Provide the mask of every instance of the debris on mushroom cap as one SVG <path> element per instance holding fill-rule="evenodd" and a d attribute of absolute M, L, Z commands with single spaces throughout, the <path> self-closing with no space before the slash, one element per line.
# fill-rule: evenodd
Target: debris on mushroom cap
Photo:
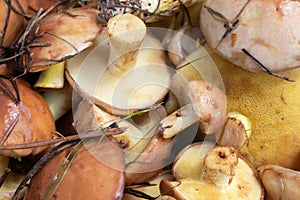
<path fill-rule="evenodd" d="M 208 43 L 212 48 L 216 48 L 216 52 L 233 63 L 249 71 L 258 72 L 266 71 L 252 58 L 245 54 L 245 50 L 248 52 L 260 62 L 269 70 L 273 72 L 281 71 L 299 67 L 300 63 L 299 59 L 300 49 L 299 43 L 300 39 L 300 33 L 299 29 L 300 25 L 300 2 L 291 0 L 268 1 L 262 0 L 245 0 L 241 1 L 231 0 L 206 0 L 201 10 L 200 21 L 200 26 L 203 33 L 206 38 Z"/>
<path fill-rule="evenodd" d="M 1 83 L 0 88 L 0 117 L 0 136 L 2 145 L 22 144 L 24 143 L 33 142 L 52 139 L 55 130 L 55 126 L 53 117 L 45 100 L 36 92 L 30 88 L 29 84 L 22 80 L 17 79 L 16 83 L 18 87 L 18 92 L 16 92 L 12 82 L 6 79 L 1 78 L 1 81 L 8 86 L 9 90 L 5 89 Z M 47 145 L 43 147 L 38 147 L 29 149 L 11 150 L 2 150 L 1 153 L 10 156 L 26 156 L 32 154 L 34 155 L 46 149 Z M 17 97 L 19 93 L 20 98 Z"/>
<path fill-rule="evenodd" d="M 220 133 L 215 135 L 217 140 L 217 144 L 221 146 L 230 146 L 236 149 L 236 150 L 240 150 L 244 144 L 245 145 L 247 143 L 250 137 L 251 133 L 251 123 L 249 119 L 245 116 L 237 112 L 231 112 L 227 114 L 227 119 L 221 132 Z"/>
<path fill-rule="evenodd" d="M 125 167 L 123 154 L 122 150 L 116 142 L 106 137 L 101 140 L 97 138 L 90 142 L 71 147 L 59 153 L 46 164 L 31 180 L 25 199 L 31 200 L 50 199 L 54 197 L 58 200 L 72 199 L 76 200 L 89 199 L 121 199 L 123 195 L 124 183 L 124 171 Z"/>
<path fill-rule="evenodd" d="M 90 53 L 86 52 L 82 55 L 75 56 L 67 62 L 67 78 L 74 87 L 83 96 L 89 96 L 96 104 L 101 106 L 106 111 L 115 115 L 127 115 L 136 111 L 146 109 L 161 102 L 169 90 L 171 75 L 170 69 L 166 64 L 166 59 L 164 51 L 158 39 L 146 33 L 146 28 L 143 22 L 136 16 L 129 14 L 120 14 L 113 18 L 108 22 L 110 30 L 104 31 L 99 36 L 100 40 L 99 44 L 90 49 Z M 94 79 L 90 78 L 93 75 Z M 127 38 L 131 40 L 126 41 Z"/>
<path fill-rule="evenodd" d="M 62 61 L 71 57 L 77 54 L 86 48 L 92 45 L 92 41 L 101 30 L 101 25 L 97 21 L 97 15 L 99 12 L 98 10 L 90 8 L 74 8 L 62 13 L 52 14 L 49 15 L 40 20 L 32 30 L 30 35 L 35 36 L 40 35 L 43 37 L 38 37 L 32 42 L 41 44 L 46 42 L 47 46 L 42 46 L 32 47 L 30 50 L 32 54 L 32 59 L 30 64 L 29 71 L 33 72 L 40 71 L 45 69 L 51 65 Z"/>
<path fill-rule="evenodd" d="M 161 194 L 166 194 L 174 197 L 177 199 L 195 199 L 195 197 L 200 200 L 203 199 L 247 199 L 251 200 L 255 199 L 262 200 L 264 197 L 264 191 L 257 174 L 254 168 L 242 157 L 238 153 L 235 149 L 228 147 L 215 147 L 211 149 L 207 143 L 195 143 L 185 148 L 179 155 L 173 165 L 173 173 L 178 174 L 175 170 L 179 170 L 183 171 L 199 167 L 200 169 L 195 173 L 193 172 L 187 173 L 180 179 L 176 179 L 176 181 L 169 181 L 165 180 L 161 181 L 160 186 Z M 184 155 L 185 153 L 191 154 L 193 155 Z M 177 165 L 175 169 L 174 165 Z M 191 148 L 196 150 L 189 149 Z"/>
<path fill-rule="evenodd" d="M 266 198 L 267 200 L 278 199 L 298 199 L 300 195 L 300 172 L 279 166 L 275 165 L 263 165 L 258 168 L 258 173 L 261 179 L 266 192 Z"/>
<path fill-rule="evenodd" d="M 19 34 L 26 23 L 26 20 L 24 16 L 22 16 L 22 12 L 24 15 L 27 11 L 27 0 L 13 0 L 9 1 L 0 1 L 0 14 L 1 12 L 0 21 L 0 41 L 2 40 L 3 43 L 0 42 L 0 52 L 2 51 L 2 47 L 6 47 L 12 44 L 18 34 Z M 6 20 L 9 15 L 7 27 L 5 28 L 6 24 Z M 8 12 L 9 10 L 9 14 L 8 16 Z"/>

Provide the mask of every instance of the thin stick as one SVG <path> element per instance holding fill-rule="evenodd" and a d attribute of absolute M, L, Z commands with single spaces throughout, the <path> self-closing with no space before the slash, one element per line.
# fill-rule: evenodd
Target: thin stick
<path fill-rule="evenodd" d="M 295 80 L 290 78 L 289 77 L 278 74 L 272 72 L 266 67 L 257 59 L 252 55 L 245 49 L 244 48 L 242 49 L 243 53 L 244 53 L 252 59 L 264 72 L 275 77 L 283 79 L 290 82 L 295 82 Z"/>
<path fill-rule="evenodd" d="M 104 134 L 103 133 L 102 131 L 92 131 L 87 133 L 79 135 L 75 135 L 67 136 L 63 138 L 57 138 L 49 140 L 45 140 L 36 142 L 25 143 L 21 144 L 9 145 L 2 146 L 4 145 L 0 145 L 0 150 L 12 150 L 23 149 L 39 147 L 43 146 L 47 146 L 64 142 L 68 142 L 77 140 L 81 139 L 98 137 Z M 106 135 L 114 135 L 123 133 L 126 130 L 123 128 L 117 128 L 115 129 L 106 129 L 102 130 L 104 131 Z"/>

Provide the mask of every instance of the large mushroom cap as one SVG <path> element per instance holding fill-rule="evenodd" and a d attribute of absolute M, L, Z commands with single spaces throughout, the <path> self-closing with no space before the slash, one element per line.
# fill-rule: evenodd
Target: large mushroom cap
<path fill-rule="evenodd" d="M 20 102 L 18 103 L 13 100 L 8 94 L 8 91 L 1 84 L 0 87 L 0 134 L 0 141 L 3 145 L 7 145 L 20 144 L 51 139 L 55 130 L 54 119 L 45 100 L 38 93 L 31 89 L 29 85 L 25 81 L 21 80 L 17 80 L 18 87 L 20 96 Z M 10 156 L 25 156 L 31 154 L 36 154 L 44 150 L 47 147 L 36 147 L 38 148 L 16 150 L 8 151 L 1 151 L 1 153 Z M 9 88 L 14 94 L 16 97 L 16 94 L 13 87 L 12 82 L 6 79 L 1 79 Z"/>
<path fill-rule="evenodd" d="M 72 200 L 93 199 L 101 200 L 114 199 L 121 199 L 123 195 L 124 183 L 124 161 L 122 149 L 112 140 L 105 137 L 100 143 L 97 138 L 94 142 L 90 142 L 84 145 L 86 146 L 79 145 L 70 147 L 63 151 L 53 158 L 43 167 L 39 173 L 34 176 L 30 183 L 30 186 L 27 194 L 26 199 L 30 200 L 51 199 L 54 197 L 58 200 L 64 200 L 68 199 Z M 66 163 L 70 163 L 69 169 Z M 97 153 L 97 158 L 93 155 Z"/>
<path fill-rule="evenodd" d="M 254 0 L 250 1 L 246 0 L 206 0 L 201 11 L 200 20 L 200 26 L 209 44 L 212 48 L 216 48 L 217 53 L 239 66 L 250 71 L 261 72 L 262 70 L 256 62 L 242 51 L 242 48 L 246 50 L 272 72 L 281 71 L 299 67 L 300 63 L 299 57 L 300 53 L 300 2 L 291 0 Z M 223 40 L 222 38 L 227 30 L 226 36 Z"/>

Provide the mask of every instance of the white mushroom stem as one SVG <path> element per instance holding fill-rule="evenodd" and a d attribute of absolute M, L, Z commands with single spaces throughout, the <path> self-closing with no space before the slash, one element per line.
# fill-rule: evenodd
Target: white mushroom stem
<path fill-rule="evenodd" d="M 120 14 L 109 20 L 107 25 L 108 31 L 109 40 L 110 48 L 110 53 L 108 61 L 109 69 L 112 74 L 117 73 L 115 74 L 125 73 L 128 69 L 133 67 L 136 60 L 137 53 L 146 35 L 146 26 L 143 21 L 139 18 L 133 15 L 126 13 L 128 14 Z"/>
<path fill-rule="evenodd" d="M 217 147 L 208 152 L 204 159 L 202 172 L 201 179 L 206 182 L 212 184 L 223 187 L 230 185 L 236 173 L 236 169 L 238 164 L 238 154 L 236 150 L 230 147 Z"/>
<path fill-rule="evenodd" d="M 194 111 L 193 107 L 191 104 L 187 104 L 169 115 L 160 122 L 160 132 L 164 139 L 165 138 L 171 138 L 173 137 L 182 131 L 195 123 L 198 123 L 199 119 L 196 115 Z"/>

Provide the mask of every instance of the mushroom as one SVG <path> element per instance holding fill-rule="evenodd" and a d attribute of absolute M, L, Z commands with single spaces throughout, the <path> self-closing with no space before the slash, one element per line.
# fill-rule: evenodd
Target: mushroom
<path fill-rule="evenodd" d="M 223 91 L 217 87 L 210 83 L 202 80 L 193 80 L 188 82 L 188 84 L 184 86 L 182 90 L 186 92 L 187 95 L 192 103 L 186 105 L 182 107 L 178 110 L 169 115 L 161 121 L 160 126 L 162 131 L 161 132 L 164 138 L 170 138 L 177 134 L 186 128 L 199 121 L 200 130 L 204 133 L 208 134 L 217 133 L 222 127 L 226 117 L 226 97 Z"/>
<path fill-rule="evenodd" d="M 250 137 L 251 133 L 251 123 L 249 119 L 245 116 L 237 112 L 229 112 L 227 115 L 227 119 L 222 130 L 219 134 L 216 134 L 216 136 L 217 144 L 221 146 L 230 146 L 236 149 L 236 150 L 240 150 L 248 141 Z"/>
<path fill-rule="evenodd" d="M 286 168 L 276 165 L 265 165 L 258 168 L 258 173 L 261 179 L 266 192 L 266 200 L 274 200 L 279 199 L 283 200 L 294 199 L 298 199 L 300 195 L 300 190 L 299 192 L 300 184 L 300 172 Z"/>
<path fill-rule="evenodd" d="M 40 94 L 31 89 L 28 83 L 20 79 L 15 80 L 18 89 L 18 93 L 15 89 L 13 82 L 7 79 L 1 78 L 1 82 L 4 82 L 0 86 L 0 131 L 1 145 L 21 144 L 52 139 L 55 129 L 54 119 L 46 102 Z M 34 155 L 39 153 L 47 148 L 47 146 L 39 147 L 27 149 L 11 150 L 2 150 L 1 153 L 8 156 L 26 156 L 32 154 Z M 5 84 L 7 88 L 4 87 Z"/>
<path fill-rule="evenodd" d="M 299 56 L 300 52 L 300 33 L 299 29 L 300 25 L 300 2 L 292 0 L 266 1 L 264 0 L 244 0 L 240 1 L 232 0 L 206 0 L 203 4 L 200 16 L 200 27 L 209 45 L 219 54 L 233 63 L 247 70 L 255 72 L 275 72 L 292 69 L 300 66 Z"/>
<path fill-rule="evenodd" d="M 162 117 L 160 111 L 150 111 L 149 116 L 137 116 L 139 121 L 134 120 L 130 122 L 126 120 L 122 120 L 105 112 L 95 105 L 88 98 L 84 98 L 79 104 L 74 114 L 74 126 L 80 136 L 82 136 L 89 131 L 100 130 L 106 127 L 110 127 L 112 123 L 125 131 L 117 135 L 113 135 L 114 139 L 119 142 L 120 145 L 123 149 L 126 169 L 125 173 L 126 181 L 126 185 L 143 182 L 149 178 L 158 174 L 169 162 L 169 153 L 171 146 L 171 140 L 167 139 L 164 139 L 157 134 L 157 127 Z"/>
<path fill-rule="evenodd" d="M 84 144 L 80 143 L 76 145 L 68 148 L 54 156 L 31 180 L 25 199 L 30 200 L 52 199 L 53 198 L 60 200 L 71 199 L 76 200 L 89 198 L 90 199 L 121 199 L 123 195 L 124 183 L 124 171 L 125 167 L 124 162 L 123 151 L 115 141 L 109 137 L 105 137 L 101 140 L 95 139 Z"/>
<path fill-rule="evenodd" d="M 129 14 L 119 14 L 108 21 L 107 28 L 107 33 L 103 30 L 98 39 L 99 44 L 87 52 L 77 56 L 67 62 L 67 71 L 66 75 L 71 84 L 83 95 L 91 97 L 96 104 L 102 107 L 106 111 L 115 115 L 127 115 L 135 111 L 145 109 L 161 102 L 167 93 L 170 83 L 171 72 L 169 68 L 166 64 L 166 59 L 163 48 L 158 40 L 149 34 L 148 35 L 144 22 L 136 16 Z"/>
<path fill-rule="evenodd" d="M 144 193 L 142 194 L 147 195 L 148 199 L 149 197 L 156 198 L 160 196 L 159 185 L 161 180 L 167 180 L 171 181 L 174 179 L 172 174 L 170 170 L 166 170 L 161 172 L 155 176 L 150 178 L 151 179 L 145 180 L 145 184 L 136 185 L 128 186 L 125 189 L 125 191 L 123 196 L 123 200 L 136 200 L 141 199 L 133 194 L 135 194 L 135 192 L 138 194 Z"/>
<path fill-rule="evenodd" d="M 161 180 L 160 187 L 161 194 L 166 194 L 178 199 L 252 199 L 250 200 L 257 199 L 262 200 L 264 197 L 264 191 L 257 174 L 255 170 L 244 158 L 240 156 L 236 150 L 230 147 L 213 147 L 213 144 L 205 143 L 195 143 L 190 146 L 186 147 L 179 155 L 178 159 L 174 162 L 173 171 L 176 181 Z M 197 171 L 189 171 L 194 169 Z"/>
<path fill-rule="evenodd" d="M 37 45 L 31 48 L 31 59 L 29 69 L 30 72 L 35 72 L 44 70 L 50 66 L 69 58 L 77 54 L 88 47 L 92 45 L 92 41 L 101 30 L 101 25 L 97 21 L 98 10 L 91 8 L 73 8 L 75 9 L 70 9 L 66 12 L 49 14 L 45 17 L 36 23 L 35 27 L 31 30 L 31 36 L 36 38 L 33 42 L 37 44 L 48 44 L 45 46 L 41 46 Z M 38 35 L 42 37 L 35 37 Z"/>

